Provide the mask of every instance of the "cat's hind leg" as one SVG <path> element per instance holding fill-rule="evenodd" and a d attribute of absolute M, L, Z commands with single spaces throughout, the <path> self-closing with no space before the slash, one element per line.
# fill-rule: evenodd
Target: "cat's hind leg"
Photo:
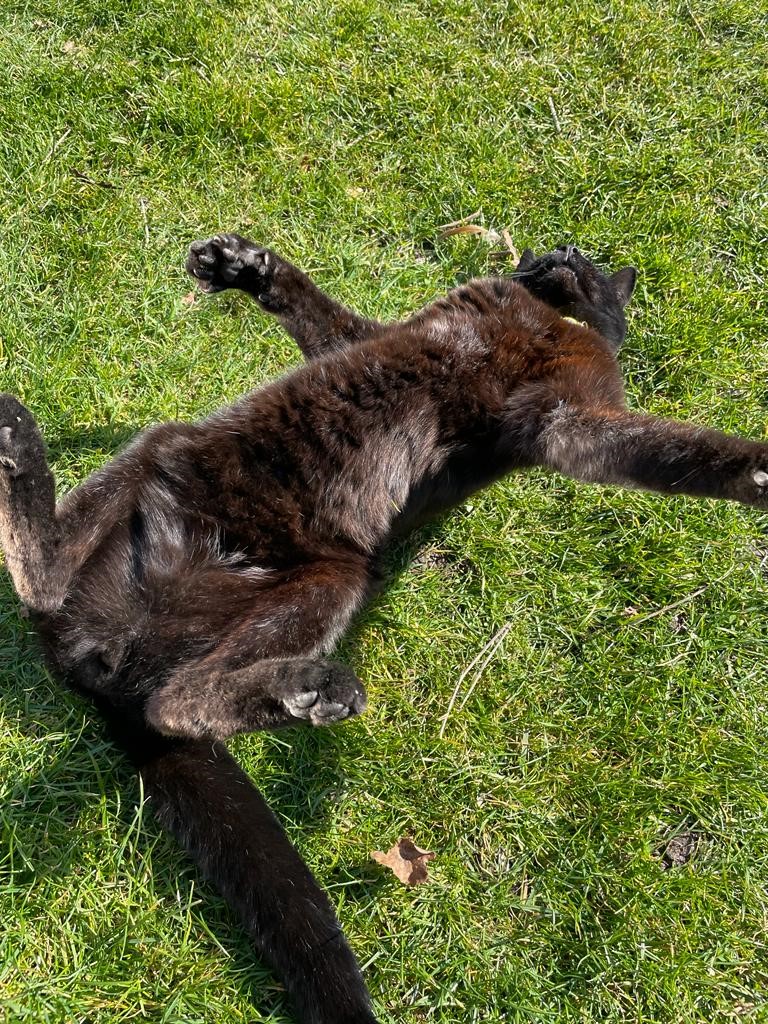
<path fill-rule="evenodd" d="M 561 402 L 543 420 L 539 440 L 543 463 L 569 476 L 589 482 L 613 484 L 667 493 L 727 499 L 768 509 L 768 444 L 729 435 L 713 429 L 631 412 L 621 408 L 594 409 Z"/>
<path fill-rule="evenodd" d="M 245 291 L 258 301 L 262 308 L 276 316 L 284 328 L 294 339 L 307 359 L 316 358 L 360 342 L 381 330 L 381 323 L 361 317 L 323 293 L 306 274 L 271 250 L 260 246 L 231 232 L 191 243 L 185 268 L 205 292 L 215 292 L 230 288 Z"/>
<path fill-rule="evenodd" d="M 228 668 L 225 660 L 211 657 L 194 666 L 179 670 L 147 702 L 146 717 L 151 725 L 164 734 L 192 738 L 206 737 L 220 739 L 244 732 L 271 730 L 304 722 L 317 726 L 333 723 L 363 712 L 366 705 L 366 695 L 362 684 L 352 670 L 340 663 L 310 658 L 261 659 L 240 669 Z"/>
<path fill-rule="evenodd" d="M 58 608 L 63 601 L 70 575 L 67 565 L 58 558 L 60 528 L 56 519 L 54 478 L 47 464 L 44 442 L 36 423 L 30 412 L 13 395 L 1 394 L 0 399 L 0 543 L 17 593 L 30 608 L 42 612 L 49 612 Z"/>
<path fill-rule="evenodd" d="M 302 570 L 290 580 L 263 591 L 249 614 L 208 655 L 177 668 L 162 686 L 151 695 L 144 710 L 148 723 L 161 733 L 190 738 L 208 737 L 222 740 L 237 733 L 276 728 L 306 722 L 313 725 L 331 724 L 364 711 L 367 698 L 362 684 L 350 668 L 320 657 L 341 633 L 361 603 L 368 587 L 364 576 L 339 570 L 336 566 L 315 565 Z"/>

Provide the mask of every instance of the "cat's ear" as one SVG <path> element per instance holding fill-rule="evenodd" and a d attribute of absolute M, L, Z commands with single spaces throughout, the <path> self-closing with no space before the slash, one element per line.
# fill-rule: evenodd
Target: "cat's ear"
<path fill-rule="evenodd" d="M 525 248 L 521 255 L 517 267 L 514 269 L 518 272 L 523 272 L 529 270 L 536 260 L 534 254 L 531 249 Z"/>
<path fill-rule="evenodd" d="M 633 267 L 627 267 L 612 274 L 609 279 L 616 291 L 617 295 L 622 307 L 626 306 L 634 290 L 637 278 L 637 270 Z"/>

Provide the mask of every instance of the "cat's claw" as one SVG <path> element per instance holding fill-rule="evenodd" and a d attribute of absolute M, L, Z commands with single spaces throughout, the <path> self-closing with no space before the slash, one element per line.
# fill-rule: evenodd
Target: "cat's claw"
<path fill-rule="evenodd" d="M 308 721 L 313 725 L 325 725 L 361 713 L 367 705 L 365 690 L 352 670 L 341 664 L 330 662 L 317 662 L 308 664 L 301 674 L 296 691 L 282 695 L 282 702 L 289 714 L 296 719 Z"/>

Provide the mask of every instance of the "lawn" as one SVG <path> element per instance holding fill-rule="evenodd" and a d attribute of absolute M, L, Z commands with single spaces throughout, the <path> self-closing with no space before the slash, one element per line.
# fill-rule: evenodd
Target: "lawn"
<path fill-rule="evenodd" d="M 463 277 L 499 266 L 482 236 L 441 237 L 440 225 L 468 216 L 540 251 L 570 240 L 614 270 L 631 262 L 641 270 L 623 357 L 631 405 L 764 438 L 767 409 L 768 14 L 747 0 L 627 0 L 579 5 L 560 0 L 405 0 L 401 3 L 198 0 L 5 0 L 0 16 L 3 93 L 0 109 L 0 388 L 19 394 L 41 420 L 62 491 L 104 462 L 140 427 L 168 417 L 196 418 L 298 362 L 292 343 L 243 296 L 190 299 L 182 262 L 189 240 L 225 227 L 262 240 L 313 273 L 326 290 L 371 316 L 401 317 Z M 389 589 L 360 619 L 341 651 L 369 685 L 370 711 L 335 730 L 239 738 L 233 745 L 334 901 L 385 1024 L 539 1022 L 614 1024 L 768 1021 L 768 888 L 767 515 L 739 507 L 585 486 L 542 472 L 511 477 L 391 552 Z M 5 574 L 0 581 L 0 1015 L 25 1024 L 290 1022 L 279 984 L 255 959 L 231 915 L 142 808 L 139 786 L 85 704 L 60 690 L 42 668 Z M 436 853 L 429 884 L 408 890 L 369 860 L 404 835 Z M 456 706 L 442 725 L 460 674 L 500 630 L 504 631 L 485 671 L 465 674 Z"/>

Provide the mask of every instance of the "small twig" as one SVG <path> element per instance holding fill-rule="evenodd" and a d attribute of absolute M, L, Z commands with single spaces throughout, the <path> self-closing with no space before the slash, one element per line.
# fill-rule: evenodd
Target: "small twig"
<path fill-rule="evenodd" d="M 628 619 L 628 623 L 637 624 L 665 614 L 675 610 L 683 605 L 688 604 L 707 590 L 710 584 L 706 584 L 675 602 L 674 602 L 652 612 L 638 616 L 634 616 Z"/>
<path fill-rule="evenodd" d="M 560 121 L 558 117 L 552 96 L 550 95 L 548 98 L 548 102 L 552 116 L 557 132 L 561 134 L 562 130 Z"/>
<path fill-rule="evenodd" d="M 74 167 L 70 167 L 69 170 L 72 175 L 85 183 L 105 189 L 116 190 L 117 186 L 105 180 L 95 180 Z"/>
<path fill-rule="evenodd" d="M 473 213 L 461 219 L 446 224 L 438 225 L 438 231 L 444 231 L 467 224 L 481 216 L 482 210 L 478 210 Z"/>
<path fill-rule="evenodd" d="M 145 240 L 148 245 L 150 241 L 150 237 L 148 219 L 147 215 L 148 201 L 146 198 L 139 198 L 139 203 L 142 215 L 144 226 Z"/>
<path fill-rule="evenodd" d="M 455 704 L 463 682 L 466 677 L 481 660 L 486 655 L 485 659 L 480 666 L 460 706 L 463 708 L 488 664 L 496 652 L 501 642 L 511 628 L 512 623 L 506 623 L 498 630 L 460 674 L 445 713 L 441 720 L 441 726 L 438 737 L 443 738 L 448 719 Z"/>

